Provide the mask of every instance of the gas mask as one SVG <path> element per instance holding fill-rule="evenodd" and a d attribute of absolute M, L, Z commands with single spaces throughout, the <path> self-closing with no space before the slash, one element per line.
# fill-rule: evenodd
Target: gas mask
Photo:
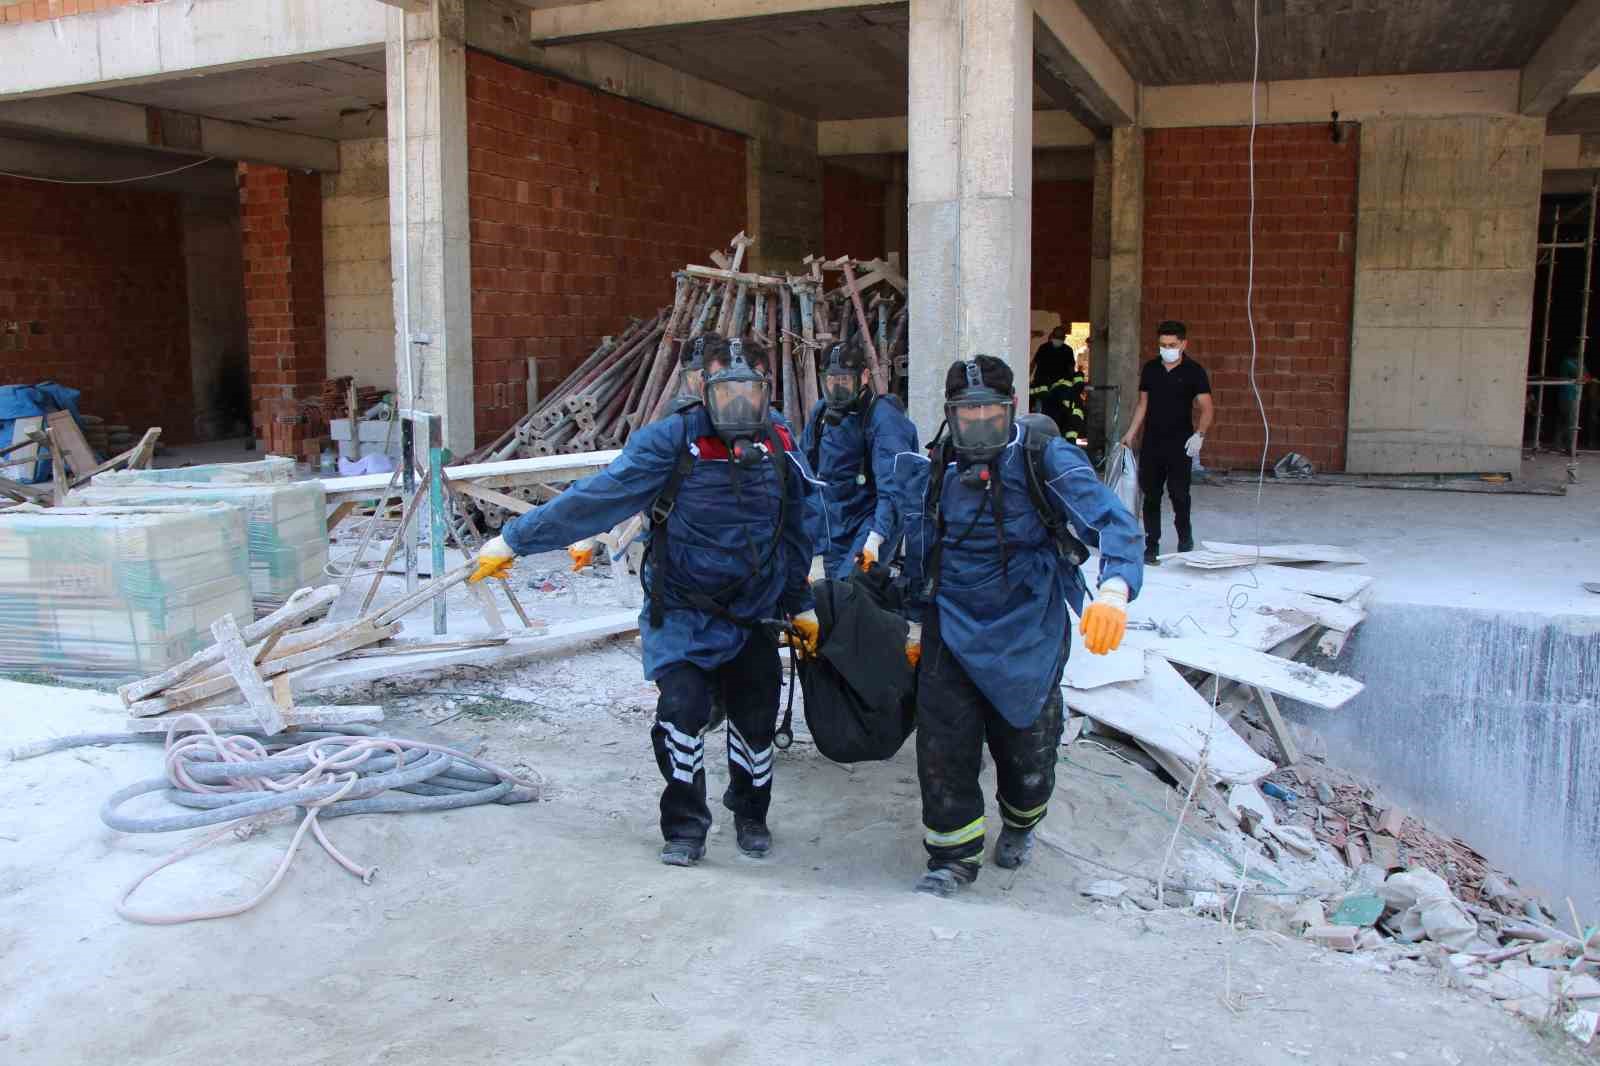
<path fill-rule="evenodd" d="M 705 379 L 704 404 L 711 422 L 718 435 L 728 446 L 731 458 L 742 466 L 755 466 L 766 454 L 755 444 L 767 429 L 771 385 L 767 378 L 750 366 L 745 357 L 742 344 L 736 340 L 729 342 L 729 361 Z"/>
<path fill-rule="evenodd" d="M 976 360 L 965 363 L 966 385 L 959 393 L 945 402 L 945 415 L 958 463 L 958 476 L 962 484 L 974 488 L 985 489 L 993 480 L 992 465 L 1009 443 L 1013 434 L 1015 403 L 1013 397 L 984 385 Z"/>
<path fill-rule="evenodd" d="M 1182 349 L 1175 347 L 1160 347 L 1159 352 L 1161 360 L 1167 365 L 1173 365 L 1177 363 L 1182 356 Z"/>
<path fill-rule="evenodd" d="M 822 395 L 825 405 L 825 419 L 829 425 L 838 425 L 850 413 L 856 409 L 864 391 L 861 381 L 861 362 L 858 355 L 841 342 L 830 349 L 824 371 Z"/>

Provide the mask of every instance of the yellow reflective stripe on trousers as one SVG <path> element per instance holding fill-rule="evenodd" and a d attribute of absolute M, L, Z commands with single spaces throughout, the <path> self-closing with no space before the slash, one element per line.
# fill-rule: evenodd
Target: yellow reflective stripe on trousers
<path fill-rule="evenodd" d="M 925 839 L 928 845 L 938 847 L 953 847 L 968 843 L 974 840 L 983 838 L 985 834 L 985 818 L 981 816 L 969 824 L 951 832 L 937 832 L 930 828 L 926 829 Z"/>
<path fill-rule="evenodd" d="M 1021 828 L 1026 828 L 1041 818 L 1048 808 L 1048 802 L 1039 805 L 1032 809 L 1022 810 L 1015 808 L 1000 797 L 1003 819 L 1009 824 L 1014 824 Z"/>

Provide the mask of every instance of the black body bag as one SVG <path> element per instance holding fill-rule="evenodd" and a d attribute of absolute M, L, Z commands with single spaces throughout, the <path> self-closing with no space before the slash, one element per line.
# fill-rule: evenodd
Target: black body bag
<path fill-rule="evenodd" d="M 813 585 L 819 624 L 818 656 L 793 659 L 804 694 L 805 720 L 819 753 L 838 763 L 886 760 L 896 754 L 914 728 L 917 675 L 904 656 L 908 625 L 905 619 L 877 604 L 872 590 L 854 581 L 824 580 Z"/>

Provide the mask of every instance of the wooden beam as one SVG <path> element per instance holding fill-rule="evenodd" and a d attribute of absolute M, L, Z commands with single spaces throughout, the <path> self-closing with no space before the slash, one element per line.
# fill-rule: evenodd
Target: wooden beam
<path fill-rule="evenodd" d="M 411 13 L 421 14 L 430 10 L 431 0 L 378 0 L 378 2 Z"/>
<path fill-rule="evenodd" d="M 1104 40 L 1097 28 L 1074 0 L 1035 0 L 1034 39 L 1035 81 L 1058 106 L 1080 118 L 1088 128 L 1104 134 L 1112 127 L 1132 125 L 1139 118 L 1138 84 Z"/>
<path fill-rule="evenodd" d="M 1577 0 L 1522 69 L 1519 102 L 1521 113 L 1532 116 L 1547 116 L 1600 65 L 1600 0 Z"/>
<path fill-rule="evenodd" d="M 516 0 L 524 6 L 535 8 L 529 15 L 530 38 L 538 47 L 646 31 L 675 30 L 753 22 L 778 16 L 859 8 L 891 9 L 902 5 L 881 0 L 694 0 L 603 0 L 599 2 L 545 7 L 536 0 Z"/>

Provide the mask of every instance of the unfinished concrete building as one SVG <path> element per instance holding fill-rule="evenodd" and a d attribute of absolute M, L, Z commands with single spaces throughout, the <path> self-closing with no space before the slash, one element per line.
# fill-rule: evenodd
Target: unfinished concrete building
<path fill-rule="evenodd" d="M 1558 350 L 1593 331 L 1578 321 L 1583 255 L 1565 248 L 1551 294 L 1537 268 L 1541 198 L 1581 228 L 1600 151 L 1600 17 L 1588 2 L 1371 4 L 1262 9 L 1253 195 L 1248 170 L 1253 40 L 1235 5 L 1141 6 L 1121 0 L 891 3 L 824 0 L 517 2 L 510 0 L 198 0 L 186 3 L 25 1 L 0 4 L 0 121 L 9 173 L 102 182 L 188 167 L 168 176 L 115 184 L 44 184 L 6 176 L 0 317 L 10 380 L 56 378 L 85 390 L 85 406 L 120 422 L 164 424 L 167 442 L 256 434 L 335 374 L 403 388 L 413 373 L 419 404 L 441 411 L 458 452 L 494 436 L 526 409 L 529 358 L 554 382 L 603 334 L 663 303 L 669 272 L 742 228 L 757 236 L 754 265 L 781 269 L 807 254 L 902 255 L 913 280 L 912 353 L 923 353 L 911 400 L 920 423 L 932 418 L 932 381 L 944 357 L 984 349 L 1026 361 L 1032 309 L 1092 325 L 1095 381 L 1130 392 L 1155 321 L 1185 318 L 1215 382 L 1221 416 L 1207 457 L 1215 466 L 1255 467 L 1262 438 L 1248 379 L 1251 346 L 1244 306 L 1249 211 L 1255 210 L 1256 376 L 1279 453 L 1297 450 L 1326 471 L 1518 472 L 1545 320 Z"/>
<path fill-rule="evenodd" d="M 1269 463 L 1294 450 L 1324 471 L 1369 474 L 1519 473 L 1532 450 L 1561 448 L 1553 414 L 1562 358 L 1575 347 L 1594 373 L 1593 196 L 1600 160 L 1600 0 L 1373 0 L 1325 5 L 1261 3 L 1258 57 L 1248 5 L 1107 0 L 158 0 L 0 0 L 0 357 L 6 382 L 60 381 L 83 390 L 83 408 L 181 444 L 253 437 L 299 458 L 298 407 L 347 374 L 441 415 L 457 455 L 496 437 L 529 409 L 530 362 L 547 388 L 572 371 L 601 337 L 670 300 L 671 272 L 748 231 L 753 268 L 792 271 L 804 255 L 900 256 L 910 279 L 911 409 L 925 437 L 935 429 L 943 366 L 982 350 L 1027 367 L 1033 311 L 1089 324 L 1103 435 L 1123 426 L 1157 321 L 1184 318 L 1218 395 L 1207 465 L 1255 471 L 1264 445 L 1256 389 L 1272 431 Z M 1421 716 L 1494 698 L 1526 720 L 1510 743 L 1467 735 L 1456 779 L 1429 779 L 1411 751 L 1361 749 L 1383 709 L 1341 720 L 1367 767 L 1432 790 L 1457 822 L 1484 817 L 1493 840 L 1556 881 L 1590 876 L 1594 856 L 1549 859 L 1555 841 L 1596 841 L 1593 731 L 1573 724 L 1559 755 L 1543 750 L 1552 703 L 1592 712 L 1594 691 L 1550 686 L 1504 694 L 1489 674 L 1422 693 Z M 1376 686 L 1407 657 L 1469 656 L 1507 641 L 1501 622 L 1462 616 L 1449 642 L 1399 610 L 1369 625 L 1368 681 Z M 1471 784 L 1504 748 L 1522 776 L 1555 782 L 1548 798 L 1511 812 Z M 1507 670 L 1581 678 L 1588 637 L 1540 636 Z M 1580 443 L 1592 446 L 1598 405 L 1589 405 Z"/>

